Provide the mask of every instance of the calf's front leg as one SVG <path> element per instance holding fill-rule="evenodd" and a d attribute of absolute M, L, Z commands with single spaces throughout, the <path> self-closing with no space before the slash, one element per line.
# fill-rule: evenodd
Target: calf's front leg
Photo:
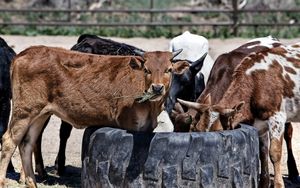
<path fill-rule="evenodd" d="M 20 152 L 25 178 L 25 182 L 27 187 L 33 188 L 37 187 L 34 173 L 32 165 L 32 156 L 33 150 L 36 145 L 36 142 L 38 139 L 44 126 L 45 121 L 46 121 L 49 116 L 50 115 L 44 114 L 40 114 L 34 117 L 36 117 L 37 118 L 31 118 L 36 120 L 32 122 L 30 122 L 28 129 L 19 145 Z"/>

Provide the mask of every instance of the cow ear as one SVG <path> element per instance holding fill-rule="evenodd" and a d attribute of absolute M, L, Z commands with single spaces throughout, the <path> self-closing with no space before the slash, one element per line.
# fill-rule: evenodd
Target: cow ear
<path fill-rule="evenodd" d="M 176 74 L 183 74 L 185 70 L 187 70 L 190 66 L 190 64 L 186 61 L 180 61 L 174 64 L 173 65 L 173 72 Z"/>
<path fill-rule="evenodd" d="M 245 103 L 246 102 L 242 101 L 240 103 L 236 105 L 232 108 L 227 109 L 221 108 L 216 107 L 217 110 L 218 108 L 217 112 L 218 111 L 223 115 L 227 117 L 233 116 L 241 111 L 242 107 Z"/>
<path fill-rule="evenodd" d="M 209 94 L 211 93 L 207 94 L 203 101 L 203 104 L 211 105 L 211 94 Z"/>
<path fill-rule="evenodd" d="M 197 74 L 201 69 L 203 65 L 205 59 L 207 55 L 207 53 L 205 53 L 202 57 L 197 60 L 193 62 L 190 68 L 191 72 L 195 74 Z"/>
<path fill-rule="evenodd" d="M 237 112 L 240 112 L 242 108 L 242 106 L 246 103 L 243 101 L 242 100 L 239 104 L 235 105 L 233 109 Z"/>
<path fill-rule="evenodd" d="M 137 70 L 141 70 L 143 67 L 143 63 L 141 58 L 131 58 L 129 64 L 131 68 Z"/>

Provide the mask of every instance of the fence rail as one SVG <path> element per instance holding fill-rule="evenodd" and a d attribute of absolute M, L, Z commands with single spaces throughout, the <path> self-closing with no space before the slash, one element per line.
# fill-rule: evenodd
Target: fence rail
<path fill-rule="evenodd" d="M 239 18 L 241 14 L 248 13 L 300 13 L 300 8 L 292 9 L 272 9 L 268 10 L 256 9 L 243 9 L 239 10 L 237 7 L 237 0 L 233 0 L 232 8 L 220 10 L 221 9 L 205 9 L 205 10 L 197 8 L 185 9 L 157 9 L 153 8 L 153 3 L 149 9 L 98 9 L 94 10 L 84 9 L 79 10 L 70 8 L 66 9 L 10 9 L 0 8 L 0 13 L 15 14 L 25 14 L 23 15 L 34 13 L 63 13 L 67 15 L 67 19 L 63 20 L 53 21 L 47 21 L 43 20 L 37 21 L 0 21 L 0 27 L 12 25 L 17 26 L 68 26 L 91 27 L 95 27 L 99 26 L 104 27 L 129 27 L 133 26 L 137 27 L 144 26 L 211 26 L 215 27 L 222 26 L 227 26 L 233 28 L 233 34 L 236 35 L 239 27 L 248 27 L 255 26 L 253 27 L 264 26 L 270 27 L 277 26 L 289 26 L 287 27 L 295 26 L 299 27 L 300 23 L 296 22 L 292 23 L 286 22 L 275 22 L 277 23 L 261 22 L 241 23 Z M 117 13 L 132 14 L 134 13 L 149 14 L 149 21 L 131 22 L 92 22 L 94 21 L 86 22 L 80 21 L 73 19 L 71 15 L 78 14 L 87 14 L 85 13 L 94 14 L 108 14 Z M 176 21 L 172 21 L 166 22 L 154 20 L 153 17 L 156 14 L 160 14 L 163 13 L 173 13 L 196 14 L 198 15 L 210 13 L 225 14 L 229 14 L 229 21 L 215 22 L 198 22 L 192 21 L 188 22 Z"/>
<path fill-rule="evenodd" d="M 26 9 L 10 9 L 0 8 L 0 12 L 43 12 L 47 13 L 51 12 L 55 13 L 59 12 L 66 13 L 115 13 L 181 13 L 179 12 L 186 13 L 229 13 L 234 14 L 234 12 L 241 13 L 248 13 L 246 12 L 255 13 L 271 13 L 280 12 L 287 13 L 300 12 L 300 8 L 294 9 L 243 9 L 234 11 L 233 9 L 201 9 L 197 8 L 185 9 L 97 9 L 93 10 L 85 9 L 32 9 L 34 8 Z"/>

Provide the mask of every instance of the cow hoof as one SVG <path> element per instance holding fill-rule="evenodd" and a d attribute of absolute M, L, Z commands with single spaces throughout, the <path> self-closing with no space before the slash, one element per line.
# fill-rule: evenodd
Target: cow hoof
<path fill-rule="evenodd" d="M 267 188 L 270 187 L 270 175 L 268 174 L 262 175 L 264 174 L 260 174 L 260 176 L 259 187 L 263 188 Z"/>
<path fill-rule="evenodd" d="M 281 182 L 273 184 L 275 185 L 274 188 L 284 188 L 285 187 L 283 182 Z"/>
<path fill-rule="evenodd" d="M 37 172 L 40 179 L 45 180 L 48 178 L 48 174 L 47 173 L 44 169 L 42 172 Z"/>
<path fill-rule="evenodd" d="M 25 184 L 25 174 L 23 169 L 21 169 L 19 181 L 20 184 Z"/>
<path fill-rule="evenodd" d="M 55 162 L 55 174 L 60 176 L 64 175 L 65 171 L 65 162 L 64 164 L 65 159 L 65 158 L 60 160 L 56 159 Z M 62 161 L 64 162 L 61 162 Z"/>
<path fill-rule="evenodd" d="M 5 186 L 5 179 L 0 179 L 0 188 L 4 188 Z"/>
<path fill-rule="evenodd" d="M 250 126 L 243 125 L 239 128 L 234 130 L 204 133 L 151 133 L 131 132 L 114 128 L 101 128 L 94 132 L 87 128 L 84 133 L 82 145 L 82 160 L 81 185 L 83 188 L 96 187 L 201 187 L 258 187 L 259 159 L 259 143 L 257 130 Z"/>
<path fill-rule="evenodd" d="M 48 175 L 44 168 L 40 168 L 39 166 L 36 166 L 36 168 L 35 172 L 37 172 L 38 176 L 42 179 L 44 180 L 45 179 L 49 176 Z"/>
<path fill-rule="evenodd" d="M 65 168 L 59 168 L 54 170 L 56 171 L 54 173 L 59 176 L 63 176 L 65 172 Z"/>
<path fill-rule="evenodd" d="M 37 186 L 35 182 L 31 177 L 27 177 L 26 180 L 26 187 L 31 188 L 37 188 Z"/>

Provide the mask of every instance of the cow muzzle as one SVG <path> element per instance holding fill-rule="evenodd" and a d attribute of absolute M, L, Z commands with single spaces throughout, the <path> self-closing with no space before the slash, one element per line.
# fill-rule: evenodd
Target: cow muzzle
<path fill-rule="evenodd" d="M 162 84 L 153 84 L 151 85 L 152 93 L 158 95 L 164 94 L 163 93 L 164 89 L 164 85 Z"/>
<path fill-rule="evenodd" d="M 151 84 L 151 85 L 142 95 L 135 98 L 135 101 L 136 99 L 138 103 L 141 103 L 147 101 L 153 101 L 151 102 L 160 101 L 162 99 L 166 92 L 165 91 L 165 86 L 162 84 Z"/>
<path fill-rule="evenodd" d="M 155 96 L 151 98 L 150 101 L 157 101 L 161 100 L 163 96 L 165 93 L 165 88 L 163 84 L 151 84 L 151 87 L 149 88 L 149 92 L 153 94 Z"/>

